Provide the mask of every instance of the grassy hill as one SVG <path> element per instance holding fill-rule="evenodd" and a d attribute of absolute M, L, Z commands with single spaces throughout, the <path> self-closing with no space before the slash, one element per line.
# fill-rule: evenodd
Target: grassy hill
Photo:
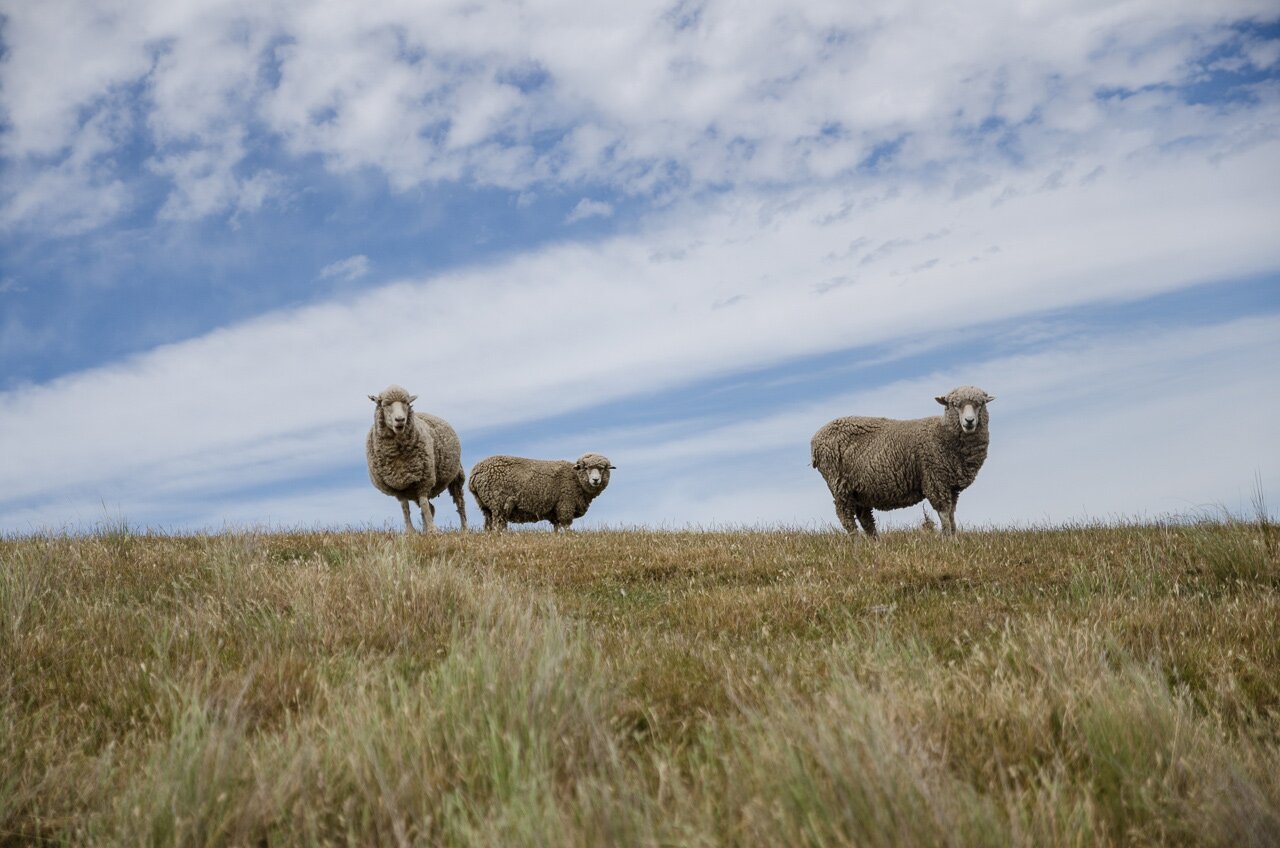
<path fill-rule="evenodd" d="M 0 843 L 170 844 L 835 845 L 1275 844 L 1280 838 L 1280 528 L 1258 521 L 969 533 L 954 542 L 916 532 L 888 533 L 879 544 L 813 532 L 581 532 L 405 538 L 376 533 L 286 533 L 172 537 L 119 530 L 86 537 L 14 537 L 0 540 Z"/>

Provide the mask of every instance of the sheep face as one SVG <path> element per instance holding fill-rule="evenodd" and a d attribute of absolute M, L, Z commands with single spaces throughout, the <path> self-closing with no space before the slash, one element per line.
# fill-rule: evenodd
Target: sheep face
<path fill-rule="evenodd" d="M 946 395 L 937 397 L 936 401 L 946 407 L 944 415 L 949 425 L 964 435 L 970 435 L 985 427 L 988 420 L 987 405 L 996 399 L 982 390 L 971 386 L 955 388 Z"/>
<path fill-rule="evenodd" d="M 598 493 L 608 486 L 610 471 L 614 469 L 607 458 L 597 454 L 585 454 L 575 462 L 574 467 L 575 472 L 583 489 L 592 493 Z"/>
<path fill-rule="evenodd" d="M 376 405 L 375 417 L 382 427 L 398 435 L 403 432 L 412 420 L 413 413 L 412 404 L 416 399 L 417 395 L 410 395 L 395 385 L 385 390 L 379 395 L 368 395 Z"/>

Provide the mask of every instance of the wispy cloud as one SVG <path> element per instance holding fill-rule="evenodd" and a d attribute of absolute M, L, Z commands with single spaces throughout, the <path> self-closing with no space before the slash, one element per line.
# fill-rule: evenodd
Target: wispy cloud
<path fill-rule="evenodd" d="M 340 282 L 350 282 L 364 277 L 369 273 L 371 264 L 369 259 L 366 255 L 358 254 L 336 261 L 325 266 L 320 270 L 318 278 L 322 280 L 336 280 Z"/>
<path fill-rule="evenodd" d="M 107 111 L 98 111 L 78 127 L 76 132 L 63 139 L 65 147 L 54 163 L 17 159 L 7 160 L 5 187 L 0 190 L 0 230 L 32 229 L 49 231 L 58 236 L 76 235 L 96 229 L 114 220 L 129 208 L 133 199 L 127 182 L 112 161 L 112 154 L 125 138 L 120 118 Z M 0 133 L 0 140 L 6 139 L 10 133 Z"/>
<path fill-rule="evenodd" d="M 614 208 L 612 204 L 583 197 L 567 216 L 565 222 L 571 224 L 583 220 L 596 217 L 608 218 L 614 214 Z"/>

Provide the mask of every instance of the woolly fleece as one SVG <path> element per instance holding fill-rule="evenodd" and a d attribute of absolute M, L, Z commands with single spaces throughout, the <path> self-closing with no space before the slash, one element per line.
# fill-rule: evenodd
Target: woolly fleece
<path fill-rule="evenodd" d="M 812 463 L 829 485 L 839 520 L 849 533 L 857 533 L 855 519 L 869 536 L 877 535 L 872 509 L 887 510 L 913 506 L 926 498 L 939 514 L 944 535 L 955 533 L 955 509 L 959 494 L 973 483 L 986 458 L 989 440 L 987 404 L 995 399 L 979 388 L 964 385 L 935 400 L 947 407 L 942 416 L 908 420 L 854 416 L 835 419 L 818 430 L 811 442 Z M 970 403 L 976 415 L 976 428 L 968 434 L 961 427 L 961 410 Z"/>
<path fill-rule="evenodd" d="M 591 502 L 608 486 L 612 466 L 607 458 L 599 454 L 585 453 L 574 463 L 563 460 L 540 460 L 501 455 L 485 458 L 473 467 L 468 486 L 484 514 L 486 530 L 503 530 L 508 522 L 523 523 L 549 520 L 556 531 L 569 528 L 573 520 L 584 516 Z M 598 469 L 601 474 L 599 486 L 592 486 L 588 479 L 592 469 Z"/>
<path fill-rule="evenodd" d="M 462 466 L 460 441 L 455 430 L 440 417 L 412 410 L 413 396 L 400 386 L 392 385 L 376 396 L 369 396 L 375 403 L 374 420 L 366 438 L 366 454 L 370 479 L 379 490 L 398 499 L 402 508 L 406 532 L 413 532 L 409 502 L 418 503 L 422 516 L 423 532 L 434 531 L 434 506 L 428 501 L 448 489 L 457 509 L 462 531 L 466 530 L 465 500 L 463 496 L 465 473 Z M 397 401 L 404 404 L 410 426 L 406 426 L 397 433 L 388 420 L 390 407 Z"/>

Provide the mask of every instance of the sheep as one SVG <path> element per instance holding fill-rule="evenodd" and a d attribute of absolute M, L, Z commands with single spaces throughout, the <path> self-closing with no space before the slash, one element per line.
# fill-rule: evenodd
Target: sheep
<path fill-rule="evenodd" d="M 822 474 L 833 496 L 837 516 L 847 532 L 856 535 L 857 521 L 870 538 L 877 535 L 872 509 L 887 510 L 912 506 L 926 498 L 939 515 L 944 536 L 956 533 L 955 511 L 959 493 L 973 482 L 987 455 L 989 438 L 987 405 L 996 399 L 980 389 L 965 385 L 935 399 L 946 408 L 943 416 L 900 421 L 881 417 L 841 417 L 820 428 L 811 441 L 812 465 Z"/>
<path fill-rule="evenodd" d="M 605 456 L 586 452 L 574 463 L 564 460 L 540 460 L 502 455 L 491 456 L 478 462 L 472 469 L 468 486 L 485 517 L 485 530 L 505 530 L 508 522 L 525 523 L 549 520 L 556 532 L 569 528 L 573 520 L 584 515 L 590 504 L 608 485 L 611 471 L 615 468 Z"/>
<path fill-rule="evenodd" d="M 375 488 L 400 500 L 407 534 L 414 532 L 409 503 L 414 500 L 420 508 L 424 533 L 434 532 L 434 506 L 429 501 L 447 488 L 456 506 L 463 534 L 467 528 L 464 494 L 465 473 L 462 466 L 460 441 L 454 429 L 440 417 L 413 410 L 412 404 L 418 398 L 397 385 L 390 385 L 379 394 L 367 396 L 375 403 L 374 421 L 366 440 L 366 455 L 370 478 Z"/>

